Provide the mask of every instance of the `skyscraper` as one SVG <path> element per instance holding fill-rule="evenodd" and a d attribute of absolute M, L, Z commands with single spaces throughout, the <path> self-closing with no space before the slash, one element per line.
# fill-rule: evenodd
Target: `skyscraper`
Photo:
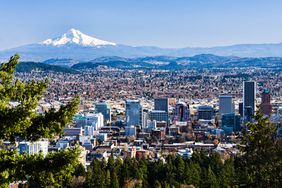
<path fill-rule="evenodd" d="M 227 114 L 232 113 L 234 112 L 234 108 L 233 97 L 230 95 L 220 95 L 219 98 L 219 114 L 221 118 L 223 114 Z"/>
<path fill-rule="evenodd" d="M 160 110 L 152 110 L 151 112 L 150 110 L 149 116 L 151 121 L 154 120 L 159 121 L 163 121 L 168 122 L 168 119 L 167 112 Z"/>
<path fill-rule="evenodd" d="M 157 111 L 164 111 L 160 114 L 163 114 L 160 116 L 163 116 L 163 119 L 162 120 L 167 122 L 167 125 L 169 125 L 169 99 L 167 98 L 158 98 L 154 100 L 154 109 L 155 113 Z M 157 118 L 156 120 L 158 120 Z"/>
<path fill-rule="evenodd" d="M 154 100 L 154 108 L 155 110 L 159 110 L 164 111 L 168 113 L 169 111 L 169 99 L 167 98 L 158 98 Z"/>
<path fill-rule="evenodd" d="M 198 109 L 198 119 L 209 120 L 213 119 L 214 117 L 214 110 L 212 106 L 202 105 L 204 106 L 199 106 Z"/>
<path fill-rule="evenodd" d="M 261 103 L 260 108 L 262 113 L 265 115 L 269 116 L 271 113 L 272 112 L 271 97 L 269 90 L 265 89 L 262 93 L 261 96 Z"/>
<path fill-rule="evenodd" d="M 231 113 L 229 114 L 223 114 L 222 117 L 222 127 L 224 131 L 228 134 L 232 132 L 237 132 L 241 130 L 240 121 L 240 115 L 236 115 L 235 113 Z"/>
<path fill-rule="evenodd" d="M 126 125 L 129 126 L 139 126 L 143 127 L 143 109 L 141 105 L 139 100 L 126 100 Z"/>
<path fill-rule="evenodd" d="M 90 126 L 94 127 L 94 130 L 97 130 L 104 126 L 104 118 L 102 113 L 92 114 L 94 113 L 89 113 L 85 115 L 85 126 Z"/>
<path fill-rule="evenodd" d="M 188 105 L 184 102 L 179 102 L 181 101 L 177 102 L 175 107 L 174 112 L 173 120 L 176 121 L 188 121 L 190 117 L 190 114 L 189 105 Z"/>
<path fill-rule="evenodd" d="M 243 102 L 240 102 L 238 105 L 239 113 L 242 118 L 243 116 Z"/>
<path fill-rule="evenodd" d="M 249 115 L 253 116 L 255 112 L 256 108 L 255 109 L 256 95 L 256 82 L 252 81 L 244 81 L 243 86 L 243 109 L 244 119 L 250 119 Z"/>
<path fill-rule="evenodd" d="M 110 122 L 111 122 L 111 109 L 109 105 L 105 102 L 97 102 L 99 103 L 95 103 L 95 109 L 96 113 L 101 113 L 103 114 L 105 123 Z"/>

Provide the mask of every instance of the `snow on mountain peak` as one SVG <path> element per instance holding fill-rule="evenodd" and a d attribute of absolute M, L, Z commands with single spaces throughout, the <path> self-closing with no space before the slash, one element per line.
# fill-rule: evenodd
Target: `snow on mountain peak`
<path fill-rule="evenodd" d="M 76 44 L 84 46 L 91 46 L 96 47 L 94 46 L 113 45 L 117 45 L 114 43 L 98 39 L 84 34 L 78 30 L 71 28 L 73 29 L 71 29 L 65 33 L 60 37 L 53 39 L 48 39 L 42 42 L 41 43 L 41 44 L 48 45 L 56 46 L 60 46 L 68 44 Z"/>

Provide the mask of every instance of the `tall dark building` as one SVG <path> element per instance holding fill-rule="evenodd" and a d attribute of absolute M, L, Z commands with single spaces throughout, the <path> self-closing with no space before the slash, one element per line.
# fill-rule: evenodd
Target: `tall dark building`
<path fill-rule="evenodd" d="M 232 113 L 228 114 L 224 114 L 222 117 L 222 127 L 224 131 L 228 134 L 232 133 L 233 132 L 237 132 L 241 130 L 240 121 L 240 116 L 235 114 L 236 113 Z"/>
<path fill-rule="evenodd" d="M 243 116 L 243 103 L 241 101 L 239 104 L 239 113 L 241 116 L 242 118 Z"/>
<path fill-rule="evenodd" d="M 157 111 L 163 111 L 167 114 L 162 113 L 162 116 L 166 116 L 165 118 L 168 126 L 169 124 L 169 99 L 167 98 L 158 98 L 154 100 L 154 110 Z"/>
<path fill-rule="evenodd" d="M 103 114 L 105 123 L 110 122 L 111 122 L 111 109 L 109 105 L 105 102 L 97 102 L 99 103 L 95 103 L 95 109 L 96 113 L 101 113 Z"/>
<path fill-rule="evenodd" d="M 261 103 L 260 108 L 262 113 L 265 115 L 269 116 L 271 113 L 272 112 L 271 97 L 269 90 L 265 89 L 262 93 L 261 96 Z"/>
<path fill-rule="evenodd" d="M 209 106 L 205 105 L 203 106 L 199 106 L 198 109 L 198 119 L 209 120 L 213 119 L 214 117 L 214 110 L 212 106 Z"/>
<path fill-rule="evenodd" d="M 252 121 L 252 118 L 254 114 L 253 110 L 251 106 L 246 106 L 244 109 L 244 120 L 248 122 Z"/>
<path fill-rule="evenodd" d="M 253 116 L 256 110 L 255 106 L 256 96 L 256 82 L 252 81 L 245 81 L 243 84 L 243 109 L 244 119 L 248 119 L 251 117 L 247 117 L 247 115 L 250 116 L 250 115 Z"/>
<path fill-rule="evenodd" d="M 154 108 L 155 110 L 159 110 L 164 111 L 168 113 L 169 111 L 169 99 L 167 98 L 158 98 L 154 100 Z"/>

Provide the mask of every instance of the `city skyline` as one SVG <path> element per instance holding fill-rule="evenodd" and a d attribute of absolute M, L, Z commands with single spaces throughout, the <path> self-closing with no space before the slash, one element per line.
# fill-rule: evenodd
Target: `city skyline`
<path fill-rule="evenodd" d="M 123 0 L 89 0 L 31 1 L 10 0 L 1 3 L 0 10 L 0 183 L 1 187 L 57 187 L 84 188 L 101 187 L 108 188 L 131 187 L 153 188 L 196 187 L 269 187 L 282 187 L 282 161 L 281 157 L 282 147 L 282 1 L 274 0 L 225 1 L 221 0 L 174 0 L 137 1 Z"/>
<path fill-rule="evenodd" d="M 41 41 L 50 37 L 56 37 L 58 33 L 62 33 L 70 28 L 77 28 L 88 33 L 92 36 L 123 44 L 137 46 L 154 46 L 175 48 L 186 47 L 199 47 L 222 46 L 235 44 L 256 43 L 278 43 L 282 41 L 280 34 L 282 30 L 281 23 L 282 17 L 280 8 L 282 3 L 276 0 L 268 1 L 247 1 L 225 2 L 221 0 L 211 2 L 207 1 L 179 1 L 175 2 L 163 1 L 157 1 L 151 2 L 147 1 L 137 2 L 121 1 L 117 2 L 113 1 L 100 2 L 94 1 L 85 1 L 81 2 L 69 1 L 59 1 L 37 2 L 27 1 L 23 2 L 15 0 L 1 4 L 0 13 L 1 18 L 7 17 L 10 19 L 1 19 L 0 23 L 5 29 L 0 30 L 0 50 L 1 50 Z"/>

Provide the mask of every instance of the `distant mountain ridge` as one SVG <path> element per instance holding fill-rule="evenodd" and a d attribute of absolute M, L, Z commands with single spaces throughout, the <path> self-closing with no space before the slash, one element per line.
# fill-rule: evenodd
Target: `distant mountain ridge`
<path fill-rule="evenodd" d="M 39 71 L 50 72 L 73 73 L 77 73 L 86 69 L 112 68 L 117 69 L 125 70 L 129 69 L 142 70 L 175 70 L 217 68 L 266 68 L 274 70 L 281 71 L 282 69 L 282 57 L 251 58 L 245 58 L 230 56 L 218 56 L 211 54 L 201 54 L 196 56 L 188 57 L 182 57 L 160 56 L 149 57 L 131 58 L 127 58 L 114 56 L 108 57 L 101 57 L 88 61 L 84 61 L 80 62 L 72 59 L 50 59 L 43 62 L 21 62 L 17 67 L 17 72 L 24 72 Z"/>
<path fill-rule="evenodd" d="M 150 56 L 162 56 L 185 57 L 190 57 L 201 54 L 212 54 L 218 56 L 256 57 L 282 57 L 282 43 L 270 44 L 241 44 L 237 45 L 203 48 L 192 47 L 182 48 L 162 48 L 150 46 L 139 46 L 135 47 L 121 44 L 118 44 L 104 40 L 98 39 L 85 34 L 75 29 L 71 29 L 60 36 L 53 39 L 48 39 L 41 42 L 22 46 L 10 49 L 0 51 L 0 61 L 8 60 L 7 59 L 16 53 L 20 54 L 22 60 L 27 61 L 44 61 L 50 59 L 72 59 L 76 61 L 89 61 L 100 57 L 117 56 L 127 58 L 138 58 Z"/>
<path fill-rule="evenodd" d="M 201 54 L 196 56 L 188 57 L 181 57 L 161 56 L 149 57 L 133 58 L 111 57 L 105 57 L 97 58 L 93 60 L 85 62 L 81 62 L 72 66 L 72 68 L 79 70 L 80 69 L 95 69 L 100 66 L 112 68 L 125 69 L 167 69 L 171 70 L 184 69 L 212 68 L 243 68 L 256 67 L 278 69 L 282 69 L 282 57 L 251 58 L 245 58 L 230 56 L 218 56 L 211 54 Z"/>
<path fill-rule="evenodd" d="M 21 62 L 17 65 L 16 70 L 18 72 L 30 72 L 34 71 L 49 72 L 66 73 L 70 73 L 74 74 L 79 72 L 78 71 L 69 67 L 63 67 L 54 65 L 50 65 L 42 63 L 34 62 Z"/>

